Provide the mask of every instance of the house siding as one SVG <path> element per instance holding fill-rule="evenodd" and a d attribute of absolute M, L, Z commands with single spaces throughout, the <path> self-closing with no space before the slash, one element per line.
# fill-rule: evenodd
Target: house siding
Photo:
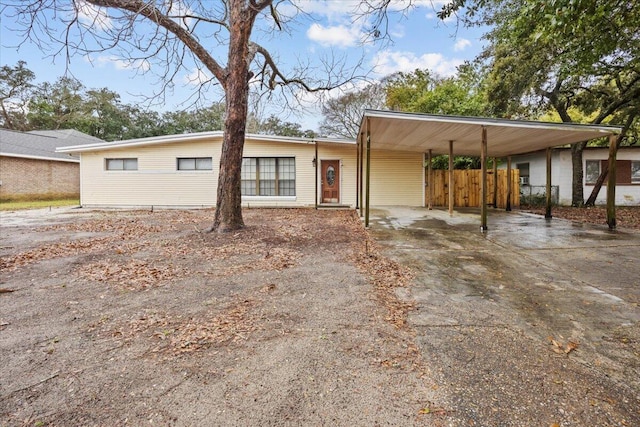
<path fill-rule="evenodd" d="M 80 203 L 85 206 L 147 206 L 206 207 L 215 206 L 222 141 L 218 139 L 204 141 L 164 144 L 142 147 L 124 148 L 81 153 L 82 194 Z M 296 195 L 289 197 L 243 197 L 243 207 L 304 207 L 315 206 L 315 186 L 316 172 L 313 165 L 315 154 L 315 143 L 268 142 L 246 139 L 243 157 L 295 157 L 296 177 Z M 355 188 L 356 170 L 355 145 L 318 146 L 319 159 L 337 159 L 341 161 L 342 203 L 355 207 Z M 212 156 L 213 171 L 177 171 L 176 159 L 180 157 L 206 157 Z M 138 171 L 105 171 L 106 158 L 138 158 Z"/>
<path fill-rule="evenodd" d="M 570 206 L 572 202 L 572 162 L 570 150 L 554 150 L 552 154 L 552 186 L 559 186 L 559 205 Z M 542 152 L 529 155 L 512 157 L 512 167 L 516 167 L 517 163 L 530 163 L 530 186 L 546 186 L 546 154 Z M 615 201 L 616 205 L 640 205 L 640 184 L 617 184 L 616 189 L 616 196 Z M 583 151 L 583 168 L 586 169 L 586 160 L 608 160 L 608 148 L 597 149 L 589 148 Z M 625 160 L 640 161 L 640 150 L 622 148 L 618 151 L 617 160 Z M 596 200 L 596 204 L 606 204 L 606 181 Z M 583 180 L 583 189 L 585 200 L 589 197 L 593 189 L 593 185 L 589 185 Z M 503 163 L 500 167 L 505 167 Z"/>
<path fill-rule="evenodd" d="M 7 156 L 0 156 L 0 199 L 4 200 L 21 199 L 39 199 L 65 197 L 78 197 L 80 190 L 80 183 L 79 164 L 74 162 L 68 162 L 49 160 L 32 159 Z"/>
<path fill-rule="evenodd" d="M 424 159 L 423 153 L 416 152 L 386 151 L 372 150 L 371 155 L 371 181 L 370 205 L 375 206 L 424 206 Z"/>

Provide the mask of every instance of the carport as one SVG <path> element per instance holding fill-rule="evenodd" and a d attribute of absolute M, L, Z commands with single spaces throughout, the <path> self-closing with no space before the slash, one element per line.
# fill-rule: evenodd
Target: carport
<path fill-rule="evenodd" d="M 609 139 L 609 170 L 607 186 L 607 221 L 610 228 L 615 229 L 616 137 L 621 131 L 621 127 L 609 126 L 542 122 L 424 114 L 374 110 L 365 110 L 361 121 L 357 151 L 357 203 L 361 216 L 364 216 L 365 226 L 369 227 L 371 180 L 371 174 L 377 172 L 371 168 L 371 154 L 373 150 L 393 150 L 423 153 L 427 165 L 428 183 L 432 182 L 431 158 L 436 155 L 449 155 L 449 198 L 448 202 L 449 214 L 453 216 L 453 159 L 456 155 L 479 156 L 481 160 L 481 231 L 487 231 L 487 156 L 507 159 L 507 181 L 510 188 L 511 164 L 510 156 L 530 153 L 546 149 L 547 157 L 546 202 L 546 218 L 551 218 L 551 148 L 604 137 Z M 427 207 L 431 208 L 432 186 L 427 187 Z M 511 209 L 508 201 L 507 210 Z M 507 193 L 512 193 L 509 187 Z"/>

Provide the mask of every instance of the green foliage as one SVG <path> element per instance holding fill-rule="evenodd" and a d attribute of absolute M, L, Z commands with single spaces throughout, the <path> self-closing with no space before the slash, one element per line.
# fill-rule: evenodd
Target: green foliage
<path fill-rule="evenodd" d="M 24 130 L 27 126 L 26 111 L 29 98 L 29 94 L 34 85 L 35 74 L 26 67 L 26 62 L 19 60 L 16 66 L 12 67 L 5 65 L 0 68 L 0 127 L 17 130 Z"/>
<path fill-rule="evenodd" d="M 32 83 L 36 75 L 26 67 L 26 63 L 20 61 L 15 67 L 3 66 L 0 70 L 0 127 L 25 131 L 36 130 L 74 129 L 107 141 L 122 140 L 156 136 L 222 130 L 224 126 L 225 114 L 225 106 L 223 102 L 215 103 L 205 108 L 161 113 L 122 103 L 119 94 L 106 88 L 88 89 L 79 81 L 71 77 L 61 77 L 52 83 L 48 81 L 38 85 Z M 271 116 L 262 122 L 251 116 L 248 121 L 257 132 L 275 135 L 313 138 L 316 134 L 311 130 L 303 130 L 300 124 L 283 121 L 275 116 Z"/>
<path fill-rule="evenodd" d="M 271 135 L 295 137 L 301 137 L 312 138 L 316 136 L 315 132 L 311 130 L 303 130 L 301 124 L 284 121 L 274 115 L 270 115 L 266 120 L 262 121 L 258 124 L 258 133 L 267 135 Z"/>
<path fill-rule="evenodd" d="M 394 110 L 423 113 L 446 115 L 479 116 L 485 116 L 488 110 L 484 86 L 484 76 L 482 68 L 475 66 L 470 63 L 465 63 L 459 68 L 456 76 L 447 78 L 441 77 L 427 70 L 416 70 L 411 73 L 400 73 L 390 78 L 386 90 L 386 100 L 388 107 Z M 454 162 L 454 169 L 476 169 L 480 167 L 480 161 L 478 157 L 456 156 Z M 433 169 L 448 169 L 448 156 L 434 156 L 432 163 Z"/>

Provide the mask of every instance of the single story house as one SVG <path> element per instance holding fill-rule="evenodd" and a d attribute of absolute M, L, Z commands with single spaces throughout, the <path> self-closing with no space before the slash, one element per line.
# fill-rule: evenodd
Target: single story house
<path fill-rule="evenodd" d="M 364 111 L 357 141 L 326 138 L 310 139 L 248 134 L 245 139 L 241 180 L 242 205 L 252 207 L 283 207 L 338 206 L 358 208 L 368 227 L 370 206 L 431 206 L 432 191 L 424 185 L 434 180 L 428 159 L 439 154 L 480 156 L 482 160 L 480 200 L 488 200 L 486 160 L 487 156 L 503 158 L 602 137 L 612 138 L 621 131 L 619 127 L 548 123 L 370 110 Z M 78 155 L 80 159 L 81 205 L 92 207 L 108 206 L 115 207 L 206 207 L 215 205 L 223 131 L 144 138 L 108 143 L 104 142 L 59 148 L 58 152 Z M 454 175 L 452 170 L 446 184 L 449 189 L 449 211 L 453 215 Z M 481 203 L 481 230 L 487 230 L 487 203 Z M 608 223 L 615 228 L 615 213 L 613 208 Z M 551 203 L 546 203 L 550 219 Z M 507 168 L 507 178 L 511 173 L 511 168 Z"/>
<path fill-rule="evenodd" d="M 630 146 L 628 147 L 620 147 L 617 153 L 616 168 L 616 205 L 640 205 L 640 146 Z M 521 189 L 526 192 L 535 187 L 543 189 L 546 182 L 546 154 L 543 150 L 530 154 L 512 157 L 513 166 L 519 170 Z M 572 202 L 572 161 L 570 147 L 556 148 L 552 151 L 552 182 L 558 189 L 558 204 L 570 206 Z M 586 198 L 592 193 L 593 187 L 604 165 L 608 159 L 609 151 L 608 147 L 586 147 L 583 153 L 583 191 Z M 606 187 L 606 180 L 596 200 L 596 204 L 606 204 Z"/>
<path fill-rule="evenodd" d="M 79 165 L 80 161 L 78 157 L 67 153 L 56 152 L 57 148 L 73 144 L 84 144 L 104 141 L 74 130 L 63 130 L 22 132 L 0 129 L 0 200 L 31 199 L 48 199 L 60 197 L 78 197 L 80 190 Z"/>
<path fill-rule="evenodd" d="M 215 206 L 219 164 L 223 135 L 222 131 L 162 136 L 61 148 L 59 152 L 76 154 L 80 157 L 81 205 L 88 207 L 210 207 Z M 319 205 L 354 207 L 358 205 L 356 182 L 357 169 L 356 141 L 350 140 L 323 138 L 311 139 L 247 134 L 244 147 L 242 173 L 242 198 L 244 207 L 312 207 Z M 371 159 L 372 167 L 385 170 L 385 175 L 376 175 L 374 182 L 377 190 L 370 201 L 377 205 L 424 206 L 424 185 L 423 152 L 381 150 L 373 154 Z"/>

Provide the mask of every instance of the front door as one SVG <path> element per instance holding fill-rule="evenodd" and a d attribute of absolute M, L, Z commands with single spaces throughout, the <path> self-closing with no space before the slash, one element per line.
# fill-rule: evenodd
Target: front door
<path fill-rule="evenodd" d="M 322 186 L 322 203 L 340 203 L 340 198 L 339 190 L 340 188 L 339 170 L 340 161 L 338 160 L 321 160 Z"/>

